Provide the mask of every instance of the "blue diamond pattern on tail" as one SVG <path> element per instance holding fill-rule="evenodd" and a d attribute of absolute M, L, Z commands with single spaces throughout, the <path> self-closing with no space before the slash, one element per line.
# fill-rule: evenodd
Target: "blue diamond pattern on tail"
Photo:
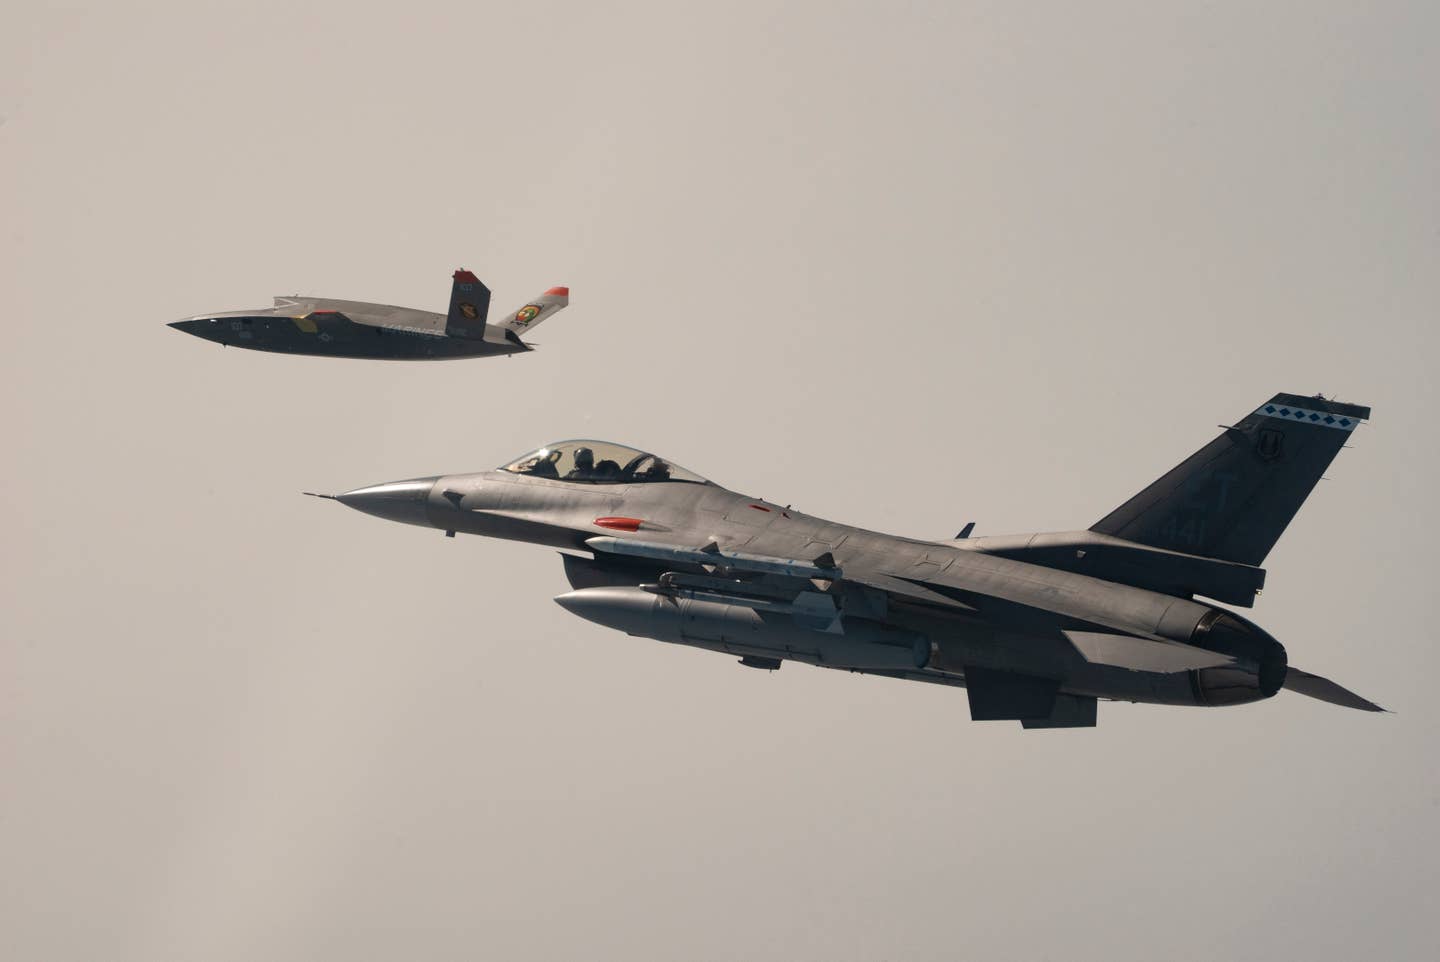
<path fill-rule="evenodd" d="M 1360 421 L 1347 417 L 1337 417 L 1322 411 L 1316 411 L 1300 408 L 1278 407 L 1273 404 L 1267 404 L 1255 411 L 1255 415 L 1263 417 L 1273 417 L 1312 424 L 1318 427 L 1325 427 L 1345 431 L 1351 431 L 1359 425 Z"/>

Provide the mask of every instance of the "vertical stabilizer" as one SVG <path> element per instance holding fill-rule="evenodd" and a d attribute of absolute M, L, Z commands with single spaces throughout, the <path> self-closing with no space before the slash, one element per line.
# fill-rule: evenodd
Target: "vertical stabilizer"
<path fill-rule="evenodd" d="M 1260 565 L 1351 433 L 1371 413 L 1368 407 L 1313 397 L 1280 393 L 1100 521 L 1090 530 L 1145 545 L 1251 565 Z"/>
<path fill-rule="evenodd" d="M 452 293 L 447 317 L 446 332 L 449 336 L 479 339 L 484 337 L 491 294 L 490 290 L 471 271 L 460 269 L 453 274 Z"/>

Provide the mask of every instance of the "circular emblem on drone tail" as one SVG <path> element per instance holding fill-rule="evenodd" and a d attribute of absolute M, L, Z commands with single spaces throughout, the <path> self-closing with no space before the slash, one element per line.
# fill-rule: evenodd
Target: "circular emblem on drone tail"
<path fill-rule="evenodd" d="M 460 311 L 465 318 L 473 320 L 478 318 L 478 312 L 476 307 L 473 303 L 467 302 L 461 302 L 459 306 Z"/>
<path fill-rule="evenodd" d="M 528 305 L 516 312 L 515 321 L 521 324 L 527 324 L 534 320 L 541 311 L 541 307 L 537 305 Z"/>

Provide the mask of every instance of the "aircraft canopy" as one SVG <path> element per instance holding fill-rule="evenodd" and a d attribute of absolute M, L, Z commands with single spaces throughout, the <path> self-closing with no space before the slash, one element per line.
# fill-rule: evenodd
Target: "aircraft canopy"
<path fill-rule="evenodd" d="M 706 479 L 655 455 L 615 443 L 595 440 L 571 440 L 549 444 L 504 466 L 502 470 L 516 474 L 589 484 L 619 484 L 664 482 L 709 483 Z"/>

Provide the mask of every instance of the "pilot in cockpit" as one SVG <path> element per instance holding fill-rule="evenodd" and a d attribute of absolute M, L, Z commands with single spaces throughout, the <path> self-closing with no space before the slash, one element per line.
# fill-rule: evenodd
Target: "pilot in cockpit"
<path fill-rule="evenodd" d="M 668 464 L 659 458 L 651 456 L 642 471 L 638 473 L 638 478 L 647 481 L 663 481 L 670 479 L 670 469 Z"/>
<path fill-rule="evenodd" d="M 574 455 L 574 466 L 565 476 L 565 480 L 574 480 L 587 481 L 596 479 L 596 469 L 593 449 L 583 446 L 576 449 Z"/>
<path fill-rule="evenodd" d="M 708 483 L 702 478 L 655 455 L 609 442 L 588 440 L 577 440 L 547 445 L 505 466 L 501 470 L 516 474 L 586 485 L 612 485 L 654 482 Z"/>

